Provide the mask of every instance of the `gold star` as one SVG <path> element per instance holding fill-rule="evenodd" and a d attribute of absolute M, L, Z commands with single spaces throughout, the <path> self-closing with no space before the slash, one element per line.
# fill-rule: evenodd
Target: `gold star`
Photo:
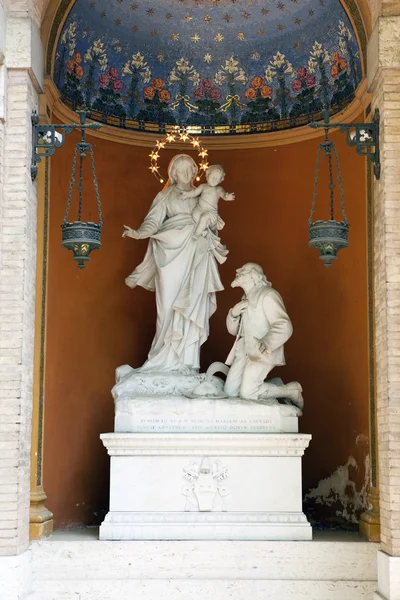
<path fill-rule="evenodd" d="M 153 36 L 153 37 L 157 35 L 157 30 L 155 29 L 154 28 L 151 32 L 151 36 Z"/>
<path fill-rule="evenodd" d="M 200 164 L 200 168 L 205 171 L 206 170 L 208 169 L 209 165 L 209 163 L 208 162 L 204 162 Z"/>
<path fill-rule="evenodd" d="M 283 31 L 285 28 L 286 27 L 282 24 L 279 24 L 277 27 L 278 31 Z"/>
<path fill-rule="evenodd" d="M 161 149 L 165 148 L 165 142 L 161 142 L 157 140 L 156 142 L 156 146 L 158 150 Z"/>
<path fill-rule="evenodd" d="M 325 4 L 324 0 L 319 0 L 319 2 L 320 6 L 324 7 L 325 5 Z"/>
<path fill-rule="evenodd" d="M 256 51 L 254 50 L 252 54 L 251 55 L 251 59 L 257 61 L 255 60 L 259 60 L 260 56 L 260 54 Z"/>
<path fill-rule="evenodd" d="M 269 11 L 270 10 L 266 8 L 262 8 L 261 11 L 262 15 L 268 15 Z"/>
<path fill-rule="evenodd" d="M 204 62 L 207 62 L 205 63 L 210 64 L 212 60 L 212 58 L 211 54 L 207 53 L 208 54 L 205 54 L 203 58 Z"/>
<path fill-rule="evenodd" d="M 294 45 L 294 47 L 296 50 L 300 50 L 301 45 L 300 42 L 296 42 Z"/>
<path fill-rule="evenodd" d="M 225 21 L 228 23 L 231 21 L 232 17 L 232 16 L 227 13 L 224 16 Z"/>
<path fill-rule="evenodd" d="M 172 33 L 171 38 L 173 41 L 177 41 L 179 38 L 179 33 Z"/>
<path fill-rule="evenodd" d="M 117 18 L 115 21 L 115 23 L 117 26 L 121 24 L 121 19 Z"/>
<path fill-rule="evenodd" d="M 189 139 L 189 135 L 184 131 L 183 130 L 180 134 L 180 140 L 185 141 L 187 141 Z"/>
<path fill-rule="evenodd" d="M 264 31 L 263 29 L 259 29 L 257 33 L 258 33 L 259 36 L 263 37 L 265 32 Z"/>
<path fill-rule="evenodd" d="M 95 7 L 95 3 L 94 0 L 91 0 L 90 4 L 90 8 L 94 8 Z"/>
<path fill-rule="evenodd" d="M 199 138 L 194 138 L 191 140 L 191 144 L 192 144 L 194 148 L 198 148 L 200 147 L 200 143 Z"/>
<path fill-rule="evenodd" d="M 285 4 L 282 2 L 278 2 L 277 7 L 279 9 L 283 11 L 284 9 L 285 11 Z"/>
<path fill-rule="evenodd" d="M 146 12 L 149 16 L 153 16 L 155 13 L 155 12 L 154 8 L 150 8 L 146 10 Z"/>
<path fill-rule="evenodd" d="M 243 18 L 247 20 L 251 17 L 251 13 L 247 12 L 248 11 L 243 11 L 242 14 Z"/>
<path fill-rule="evenodd" d="M 199 42 L 201 38 L 200 37 L 196 32 L 191 38 L 194 43 L 195 43 Z"/>
<path fill-rule="evenodd" d="M 204 21 L 208 23 L 209 22 L 211 21 L 211 16 L 209 15 L 205 15 L 204 17 Z"/>
<path fill-rule="evenodd" d="M 138 25 L 134 25 L 132 28 L 132 32 L 134 32 L 134 33 L 138 31 L 139 31 L 139 29 Z"/>
<path fill-rule="evenodd" d="M 311 9 L 308 11 L 310 16 L 313 16 L 314 14 L 314 10 Z"/>
<path fill-rule="evenodd" d="M 224 36 L 219 32 L 215 37 L 214 40 L 217 42 L 222 42 L 224 40 Z"/>
<path fill-rule="evenodd" d="M 166 139 L 166 141 L 170 143 L 175 141 L 176 138 L 175 137 L 173 134 L 167 134 Z"/>
<path fill-rule="evenodd" d="M 117 3 L 122 4 L 123 2 L 123 0 L 117 0 Z"/>
<path fill-rule="evenodd" d="M 301 25 L 302 21 L 300 18 L 296 18 L 294 22 L 295 22 L 296 25 Z"/>
<path fill-rule="evenodd" d="M 186 22 L 190 22 L 193 18 L 191 15 L 187 14 L 184 18 L 184 19 Z"/>
<path fill-rule="evenodd" d="M 242 41 L 246 38 L 245 37 L 244 33 L 241 32 L 237 34 L 237 39 L 241 41 Z"/>
<path fill-rule="evenodd" d="M 172 17 L 173 16 L 172 13 L 168 12 L 167 14 L 166 12 L 165 18 L 168 20 L 170 20 Z"/>
<path fill-rule="evenodd" d="M 102 10 L 100 14 L 100 15 L 102 18 L 106 17 L 106 10 Z"/>
<path fill-rule="evenodd" d="M 163 52 L 159 52 L 157 55 L 157 59 L 161 62 L 163 62 L 165 57 L 164 53 Z"/>
<path fill-rule="evenodd" d="M 208 157 L 208 151 L 203 148 L 201 152 L 197 155 L 203 158 L 204 159 L 207 155 Z"/>
<path fill-rule="evenodd" d="M 149 156 L 150 156 L 151 160 L 156 160 L 160 157 L 159 156 L 158 152 L 154 151 L 152 151 Z"/>
<path fill-rule="evenodd" d="M 130 7 L 132 11 L 134 11 L 138 9 L 138 4 L 136 3 L 131 3 Z"/>
<path fill-rule="evenodd" d="M 216 5 L 218 5 L 220 2 L 220 0 L 212 0 L 212 2 Z"/>

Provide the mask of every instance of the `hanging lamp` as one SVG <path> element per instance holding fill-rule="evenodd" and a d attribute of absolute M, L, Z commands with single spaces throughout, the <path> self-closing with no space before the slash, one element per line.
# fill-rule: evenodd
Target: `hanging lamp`
<path fill-rule="evenodd" d="M 329 112 L 327 111 L 324 116 L 325 126 L 325 137 L 324 142 L 319 145 L 318 149 L 313 194 L 311 212 L 308 224 L 309 228 L 309 246 L 318 250 L 320 254 L 320 259 L 324 261 L 326 267 L 332 267 L 332 261 L 337 259 L 337 255 L 338 251 L 348 246 L 348 238 L 349 224 L 345 212 L 343 187 L 339 162 L 335 143 L 329 140 L 328 136 L 329 128 Z M 314 216 L 319 176 L 320 163 L 322 151 L 327 158 L 329 173 L 329 182 L 328 186 L 329 194 L 329 203 L 330 219 L 325 221 L 321 220 L 314 221 Z M 339 187 L 341 212 L 342 220 L 337 222 L 334 217 L 335 209 L 334 203 L 335 199 L 335 185 L 333 175 L 333 157 L 335 162 Z"/>
<path fill-rule="evenodd" d="M 101 243 L 100 239 L 102 226 L 102 215 L 100 198 L 95 168 L 94 157 L 92 145 L 86 141 L 86 110 L 79 111 L 81 131 L 81 140 L 76 144 L 74 153 L 70 183 L 65 216 L 64 221 L 61 226 L 62 230 L 62 246 L 67 249 L 73 251 L 73 260 L 77 261 L 78 268 L 82 269 L 90 258 L 91 251 L 101 247 Z M 98 215 L 98 223 L 82 221 L 83 199 L 83 192 L 84 188 L 83 179 L 83 169 L 84 159 L 90 154 L 91 169 L 94 189 L 96 198 Z M 77 221 L 68 222 L 75 181 L 75 177 L 78 157 L 79 155 L 79 181 L 77 185 L 78 193 L 78 206 Z"/>

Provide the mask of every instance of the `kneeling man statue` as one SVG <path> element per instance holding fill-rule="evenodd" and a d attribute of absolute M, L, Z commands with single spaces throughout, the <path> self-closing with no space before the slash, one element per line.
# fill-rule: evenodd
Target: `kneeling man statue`
<path fill-rule="evenodd" d="M 285 364 L 284 345 L 294 330 L 280 294 L 272 286 L 265 276 L 262 268 L 256 263 L 248 263 L 236 271 L 236 277 L 231 287 L 241 287 L 244 291 L 244 298 L 230 310 L 227 317 L 227 327 L 230 334 L 237 336 L 234 345 L 226 361 L 230 367 L 224 388 L 228 396 L 246 399 L 263 400 L 282 398 L 286 399 L 300 408 L 303 408 L 302 388 L 298 382 L 281 385 L 264 380 L 274 367 Z"/>

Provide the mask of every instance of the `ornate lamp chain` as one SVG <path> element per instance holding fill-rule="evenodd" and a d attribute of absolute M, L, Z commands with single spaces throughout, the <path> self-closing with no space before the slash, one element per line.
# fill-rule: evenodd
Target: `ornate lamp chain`
<path fill-rule="evenodd" d="M 320 163 L 321 149 L 321 145 L 319 145 L 317 153 L 317 159 L 315 173 L 314 185 L 311 209 L 311 213 L 309 219 L 309 224 L 311 224 L 313 220 L 316 202 L 316 198 L 318 185 L 319 169 Z"/>
<path fill-rule="evenodd" d="M 309 219 L 309 224 L 313 223 L 313 219 L 315 210 L 317 190 L 319 181 L 319 173 L 321 153 L 321 149 L 323 149 L 328 159 L 329 179 L 328 190 L 329 188 L 330 206 L 330 219 L 334 221 L 334 195 L 336 186 L 334 182 L 333 175 L 332 152 L 334 156 L 337 172 L 337 178 L 339 185 L 341 209 L 343 222 L 347 224 L 347 219 L 345 211 L 343 185 L 337 150 L 334 142 L 329 141 L 328 134 L 328 128 L 325 128 L 325 139 L 323 143 L 319 145 L 317 155 L 313 193 L 310 218 Z"/>
<path fill-rule="evenodd" d="M 329 178 L 329 186 L 328 184 L 330 199 L 330 219 L 334 221 L 334 195 L 335 185 L 333 180 L 332 159 L 331 151 L 332 147 L 332 143 L 328 139 L 326 131 L 326 138 L 324 146 L 325 152 L 328 158 Z"/>
<path fill-rule="evenodd" d="M 92 145 L 86 142 L 82 134 L 82 140 L 76 144 L 72 166 L 72 170 L 69 187 L 64 223 L 68 222 L 71 203 L 75 181 L 75 177 L 77 162 L 77 156 L 79 150 L 79 181 L 77 188 L 79 193 L 78 212 L 78 221 L 80 222 L 82 218 L 83 198 L 84 183 L 83 182 L 83 162 L 88 150 L 90 154 L 92 178 L 93 178 L 93 185 L 95 192 L 100 228 L 102 227 L 102 214 L 100 197 L 95 168 L 94 155 Z"/>
<path fill-rule="evenodd" d="M 344 197 L 343 184 L 342 180 L 340 167 L 337 150 L 335 145 L 333 145 L 333 149 L 335 157 L 335 160 L 337 172 L 337 178 L 339 183 L 340 197 L 341 209 L 343 220 L 347 225 L 347 217 L 345 211 Z"/>
<path fill-rule="evenodd" d="M 94 159 L 94 155 L 92 145 L 90 145 L 89 148 L 90 155 L 91 159 L 91 163 L 93 180 L 93 184 L 95 192 L 97 204 L 99 219 L 99 224 L 101 228 L 102 226 L 102 214 L 100 197 L 98 188 L 98 184 L 96 175 Z"/>
<path fill-rule="evenodd" d="M 78 189 L 79 193 L 78 214 L 78 221 L 81 221 L 82 211 L 82 201 L 84 185 L 83 182 L 83 162 L 84 154 L 81 148 L 80 149 L 80 154 L 79 175 L 79 180 Z"/>
<path fill-rule="evenodd" d="M 67 223 L 69 215 L 71 202 L 72 199 L 73 189 L 75 181 L 75 176 L 77 157 L 78 151 L 78 147 L 76 146 L 75 148 L 72 166 L 72 171 L 70 181 L 68 197 L 67 199 L 66 212 L 64 219 L 64 223 Z"/>

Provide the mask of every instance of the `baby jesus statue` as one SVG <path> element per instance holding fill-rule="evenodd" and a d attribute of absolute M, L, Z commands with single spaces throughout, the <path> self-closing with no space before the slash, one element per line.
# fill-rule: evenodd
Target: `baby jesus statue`
<path fill-rule="evenodd" d="M 202 184 L 192 190 L 181 194 L 180 199 L 184 200 L 199 197 L 198 202 L 192 213 L 192 216 L 197 226 L 193 235 L 195 239 L 199 238 L 202 234 L 205 234 L 207 228 L 210 227 L 220 230 L 224 227 L 225 223 L 218 214 L 218 204 L 220 197 L 226 201 L 233 201 L 235 197 L 234 193 L 228 193 L 219 185 L 224 179 L 225 173 L 222 167 L 218 165 L 212 165 L 207 169 L 206 174 L 207 184 Z"/>

